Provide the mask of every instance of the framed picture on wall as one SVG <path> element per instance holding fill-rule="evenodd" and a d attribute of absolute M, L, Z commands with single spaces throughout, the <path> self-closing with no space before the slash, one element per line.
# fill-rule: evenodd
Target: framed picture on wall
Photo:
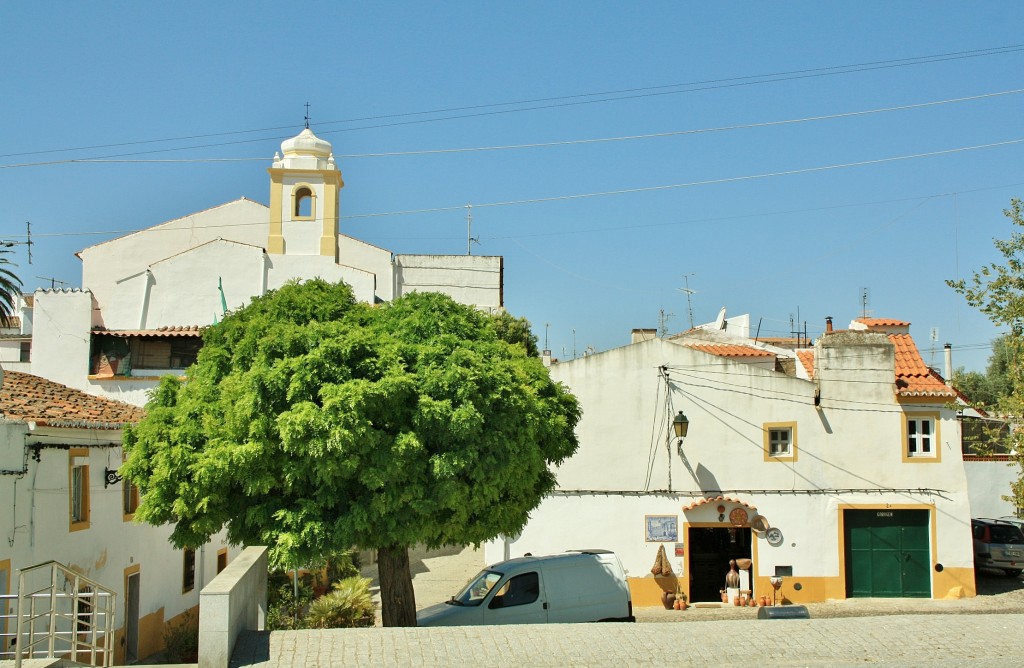
<path fill-rule="evenodd" d="M 670 542 L 675 543 L 678 539 L 678 520 L 677 516 L 656 515 L 646 515 L 646 542 Z"/>

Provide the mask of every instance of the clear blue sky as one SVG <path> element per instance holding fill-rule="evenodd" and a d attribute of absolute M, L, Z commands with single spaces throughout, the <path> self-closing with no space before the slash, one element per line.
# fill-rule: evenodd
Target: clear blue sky
<path fill-rule="evenodd" d="M 695 323 L 711 321 L 723 305 L 733 315 L 749 312 L 764 336 L 786 335 L 797 317 L 814 336 L 831 314 L 840 328 L 861 313 L 861 292 L 867 288 L 871 315 L 906 319 L 927 360 L 931 360 L 930 329 L 955 347 L 955 364 L 983 369 L 996 329 L 943 283 L 998 259 L 991 240 L 1011 233 L 1002 211 L 1024 188 L 1022 143 L 900 160 L 887 159 L 1024 140 L 1024 84 L 1024 2 L 697 3 L 543 2 L 82 3 L 37 1 L 0 3 L 0 239 L 23 240 L 27 220 L 34 232 L 33 265 L 20 245 L 15 258 L 27 288 L 50 287 L 50 276 L 79 287 L 82 273 L 75 252 L 104 240 L 244 196 L 267 203 L 267 166 L 281 140 L 300 131 L 307 100 L 315 133 L 332 142 L 345 180 L 341 231 L 400 253 L 466 253 L 466 209 L 368 217 L 364 215 L 473 205 L 474 254 L 504 255 L 506 307 L 533 322 L 536 333 L 560 358 L 623 345 L 634 327 L 657 327 L 662 308 L 673 332 L 689 327 L 687 300 L 679 289 L 689 282 Z M 368 157 L 375 154 L 547 143 L 562 145 L 487 151 Z M 62 160 L 109 157 L 187 162 L 67 163 Z M 637 192 L 499 206 L 491 204 L 638 189 Z M 846 114 L 980 96 L 991 97 L 852 116 Z M 565 143 L 660 133 L 678 134 L 618 141 Z M 837 115 L 845 117 L 771 125 L 763 124 Z"/>

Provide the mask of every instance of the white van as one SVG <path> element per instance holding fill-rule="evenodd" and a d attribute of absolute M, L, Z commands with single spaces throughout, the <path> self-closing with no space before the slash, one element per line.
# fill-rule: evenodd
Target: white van
<path fill-rule="evenodd" d="M 632 602 L 622 566 L 615 553 L 605 550 L 580 550 L 548 556 L 528 556 L 497 563 L 483 570 L 447 602 L 425 608 L 417 613 L 417 626 L 447 626 L 611 621 L 633 622 Z"/>

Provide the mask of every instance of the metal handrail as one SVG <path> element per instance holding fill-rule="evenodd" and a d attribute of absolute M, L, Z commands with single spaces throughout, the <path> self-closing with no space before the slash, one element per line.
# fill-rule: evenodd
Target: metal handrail
<path fill-rule="evenodd" d="M 88 653 L 90 666 L 111 666 L 113 662 L 112 648 L 116 600 L 115 592 L 55 561 L 49 561 L 19 571 L 16 624 L 14 635 L 15 643 L 14 654 L 15 668 L 20 668 L 23 658 L 59 658 L 58 654 L 67 654 L 77 662 L 81 653 Z M 27 579 L 38 576 L 49 584 L 29 590 Z M 0 651 L 0 657 L 9 653 Z"/>

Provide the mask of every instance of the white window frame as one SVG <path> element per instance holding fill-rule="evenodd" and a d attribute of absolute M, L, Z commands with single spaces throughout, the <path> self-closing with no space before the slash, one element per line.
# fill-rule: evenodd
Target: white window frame
<path fill-rule="evenodd" d="M 906 420 L 906 453 L 909 458 L 935 458 L 937 447 L 936 419 L 931 416 L 908 416 Z"/>

